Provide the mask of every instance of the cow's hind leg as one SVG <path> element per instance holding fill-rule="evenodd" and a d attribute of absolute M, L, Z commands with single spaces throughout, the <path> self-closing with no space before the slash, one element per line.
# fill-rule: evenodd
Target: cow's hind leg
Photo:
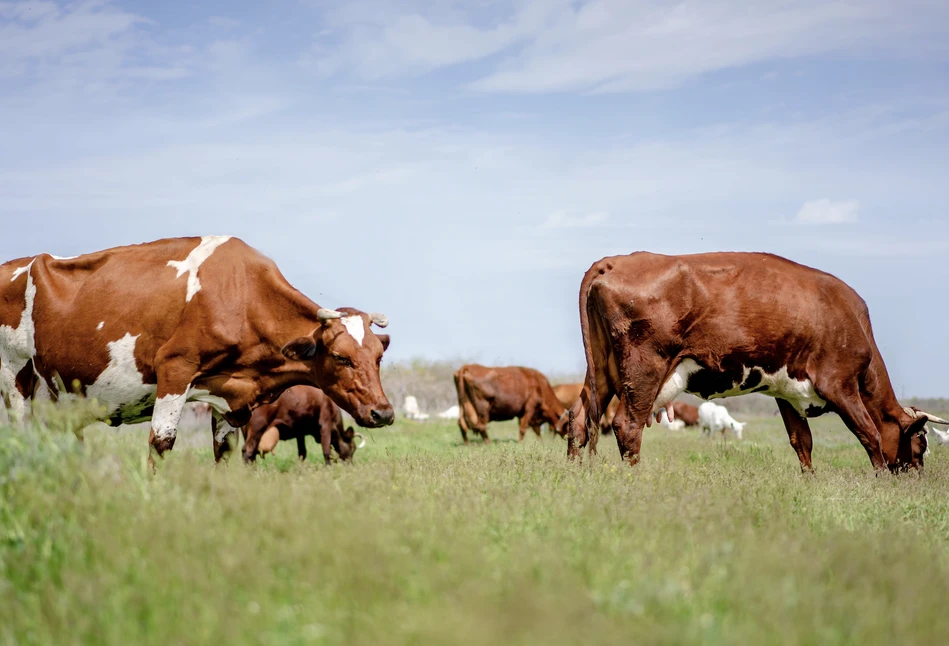
<path fill-rule="evenodd" d="M 458 423 L 464 444 L 469 444 L 468 435 L 468 427 L 464 417 L 464 411 L 461 411 L 458 419 Z"/>
<path fill-rule="evenodd" d="M 619 375 L 623 387 L 619 395 L 619 406 L 613 421 L 613 426 L 622 459 L 632 466 L 638 463 L 643 431 L 651 416 L 658 396 L 665 398 L 670 395 L 664 392 L 660 395 L 661 378 L 667 371 L 660 358 L 644 353 L 636 353 L 626 359 Z"/>
<path fill-rule="evenodd" d="M 813 473 L 811 454 L 813 443 L 812 436 L 807 419 L 801 416 L 790 403 L 782 399 L 777 399 L 777 405 L 787 431 L 791 445 L 798 455 L 802 472 L 808 472 Z"/>

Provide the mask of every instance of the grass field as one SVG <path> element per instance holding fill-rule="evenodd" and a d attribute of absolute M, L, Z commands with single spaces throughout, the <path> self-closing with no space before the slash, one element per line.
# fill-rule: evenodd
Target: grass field
<path fill-rule="evenodd" d="M 61 428 L 69 418 L 56 419 L 53 429 L 0 427 L 0 644 L 616 644 L 936 644 L 949 638 L 949 447 L 933 447 L 924 476 L 876 477 L 856 440 L 829 416 L 814 423 L 816 476 L 802 476 L 778 418 L 752 419 L 741 443 L 706 440 L 695 433 L 647 429 L 641 463 L 634 470 L 620 464 L 613 438 L 603 437 L 598 460 L 567 465 L 563 440 L 530 436 L 518 446 L 514 424 L 491 425 L 494 445 L 463 447 L 455 424 L 403 422 L 375 432 L 353 465 L 324 467 L 313 445 L 309 464 L 297 464 L 294 443 L 282 443 L 275 457 L 246 468 L 236 454 L 228 466 L 214 467 L 209 441 L 182 442 L 151 477 L 144 469 L 145 441 L 141 431 L 89 430 L 82 444 Z"/>

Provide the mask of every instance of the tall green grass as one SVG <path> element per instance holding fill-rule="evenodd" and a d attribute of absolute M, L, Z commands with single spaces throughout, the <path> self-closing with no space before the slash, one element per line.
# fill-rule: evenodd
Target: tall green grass
<path fill-rule="evenodd" d="M 144 468 L 145 438 L 141 431 L 95 428 L 80 443 L 61 418 L 26 429 L 0 428 L 0 644 L 609 644 L 623 642 L 733 644 L 943 644 L 949 631 L 949 447 L 934 447 L 924 476 L 873 476 L 865 452 L 835 419 L 816 423 L 815 476 L 803 476 L 778 420 L 770 418 L 750 422 L 743 443 L 706 440 L 697 433 L 647 429 L 642 463 L 633 470 L 621 464 L 612 438 L 602 438 L 598 460 L 568 465 L 562 439 L 529 437 L 518 445 L 514 424 L 491 425 L 492 445 L 463 447 L 455 424 L 401 424 L 374 432 L 352 465 L 297 464 L 294 443 L 282 443 L 274 457 L 246 468 L 236 454 L 229 465 L 215 467 L 209 446 L 172 451 L 152 477 Z"/>

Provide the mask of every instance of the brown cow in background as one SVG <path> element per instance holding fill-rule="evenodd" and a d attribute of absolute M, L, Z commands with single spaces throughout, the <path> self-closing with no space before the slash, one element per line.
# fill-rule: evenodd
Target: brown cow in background
<path fill-rule="evenodd" d="M 674 419 L 682 421 L 687 426 L 697 426 L 699 422 L 699 411 L 697 407 L 682 401 L 676 400 L 671 405 L 673 409 Z M 614 397 L 613 401 L 617 401 Z"/>
<path fill-rule="evenodd" d="M 322 445 L 324 459 L 327 464 L 331 464 L 331 448 L 335 449 L 341 460 L 346 461 L 351 460 L 356 449 L 364 445 L 365 441 L 360 433 L 355 433 L 351 426 L 344 430 L 341 409 L 319 389 L 305 385 L 290 387 L 273 403 L 263 405 L 254 410 L 249 423 L 242 428 L 245 440 L 243 454 L 245 462 L 253 462 L 258 454 L 262 456 L 274 450 L 278 441 L 296 439 L 299 459 L 305 460 L 307 453 L 305 442 L 306 436 L 311 436 Z M 359 445 L 354 441 L 357 437 L 362 441 Z"/>
<path fill-rule="evenodd" d="M 459 425 L 463 440 L 467 445 L 469 429 L 479 434 L 486 443 L 490 442 L 486 430 L 488 422 L 519 418 L 519 441 L 523 441 L 527 428 L 532 428 L 541 439 L 540 425 L 547 422 L 555 433 L 563 435 L 562 427 L 566 420 L 565 408 L 559 400 L 544 375 L 533 369 L 521 367 L 487 367 L 475 364 L 470 364 L 461 367 L 454 375 L 459 404 Z"/>

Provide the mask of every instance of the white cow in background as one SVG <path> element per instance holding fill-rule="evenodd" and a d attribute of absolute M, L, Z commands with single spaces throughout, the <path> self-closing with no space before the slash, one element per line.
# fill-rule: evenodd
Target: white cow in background
<path fill-rule="evenodd" d="M 422 421 L 426 420 L 430 417 L 428 414 L 421 412 L 416 397 L 412 396 L 406 396 L 403 405 L 403 411 L 406 418 L 411 420 Z"/>
<path fill-rule="evenodd" d="M 719 433 L 724 437 L 726 430 L 731 430 L 736 436 L 738 440 L 742 439 L 742 434 L 745 424 L 738 422 L 732 418 L 725 407 L 711 402 L 704 402 L 699 407 L 699 426 L 703 432 L 708 434 Z"/>
<path fill-rule="evenodd" d="M 458 419 L 460 416 L 460 409 L 458 405 L 454 405 L 450 407 L 450 408 L 443 412 L 438 414 L 437 416 L 442 419 Z"/>
<path fill-rule="evenodd" d="M 949 431 L 944 431 L 940 430 L 933 426 L 927 426 L 928 433 L 932 433 L 937 443 L 943 445 L 949 444 Z"/>

